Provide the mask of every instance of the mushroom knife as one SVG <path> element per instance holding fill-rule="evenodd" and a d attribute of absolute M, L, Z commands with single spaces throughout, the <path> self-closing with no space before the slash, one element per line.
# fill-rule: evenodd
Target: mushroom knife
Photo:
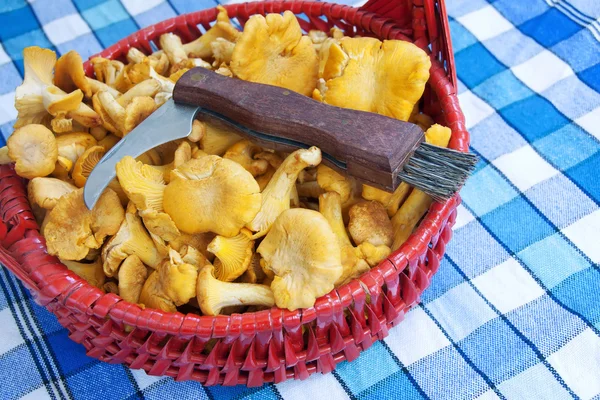
<path fill-rule="evenodd" d="M 316 146 L 321 149 L 324 163 L 367 184 L 392 192 L 403 180 L 441 201 L 450 198 L 458 191 L 472 171 L 477 160 L 477 156 L 427 144 L 422 129 L 417 125 L 373 113 L 340 108 L 325 104 L 283 88 L 225 77 L 204 68 L 198 67 L 187 71 L 175 84 L 172 97 L 115 145 L 99 162 L 88 177 L 84 190 L 84 203 L 91 209 L 103 191 L 116 174 L 115 165 L 126 155 L 136 157 L 161 144 L 186 137 L 191 133 L 192 122 L 196 118 L 209 123 L 227 124 L 230 129 L 262 146 L 285 152 Z"/>

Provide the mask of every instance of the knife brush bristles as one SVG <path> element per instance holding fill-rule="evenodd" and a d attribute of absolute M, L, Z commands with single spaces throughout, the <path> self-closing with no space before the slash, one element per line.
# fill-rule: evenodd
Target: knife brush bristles
<path fill-rule="evenodd" d="M 473 154 L 460 152 L 454 150 L 433 145 L 426 143 L 422 143 L 415 151 L 403 168 L 403 171 L 399 174 L 399 178 L 403 181 L 413 186 L 429 195 L 435 200 L 440 202 L 445 201 L 452 197 L 462 186 L 466 180 L 473 171 L 478 160 L 477 156 Z"/>

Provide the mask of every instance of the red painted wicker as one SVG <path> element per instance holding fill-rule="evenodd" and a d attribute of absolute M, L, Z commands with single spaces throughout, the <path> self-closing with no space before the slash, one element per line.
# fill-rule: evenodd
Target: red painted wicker
<path fill-rule="evenodd" d="M 0 171 L 0 261 L 19 278 L 31 292 L 38 303 L 48 308 L 69 331 L 71 339 L 85 346 L 88 355 L 110 363 L 124 363 L 133 368 L 142 368 L 152 375 L 167 375 L 179 380 L 195 380 L 207 385 L 217 384 L 258 386 L 266 382 L 281 382 L 287 379 L 304 379 L 315 372 L 328 373 L 342 360 L 353 360 L 375 341 L 386 336 L 389 328 L 399 323 L 409 308 L 414 305 L 438 268 L 456 216 L 457 196 L 443 204 L 433 204 L 424 220 L 406 243 L 386 260 L 360 278 L 318 299 L 314 307 L 292 312 L 275 308 L 264 311 L 239 315 L 211 317 L 144 309 L 96 289 L 66 269 L 57 258 L 48 254 L 27 200 L 24 180 L 18 177 L 11 166 L 1 166 Z M 412 39 L 416 44 L 432 53 L 431 77 L 423 102 L 423 109 L 438 121 L 452 128 L 451 148 L 467 151 L 469 138 L 456 96 L 454 66 L 443 0 L 371 0 L 361 9 L 334 4 L 304 1 L 269 1 L 225 6 L 230 14 L 243 24 L 250 15 L 289 10 L 300 15 L 302 28 L 327 30 L 336 25 L 348 34 L 372 35 L 383 39 Z M 130 45 L 150 52 L 149 40 L 156 42 L 160 34 L 174 31 L 186 41 L 194 40 L 216 17 L 217 9 L 209 9 L 174 18 L 143 29 L 100 53 L 104 57 L 123 59 Z M 124 330 L 127 324 L 134 330 Z M 91 73 L 89 62 L 85 68 Z"/>

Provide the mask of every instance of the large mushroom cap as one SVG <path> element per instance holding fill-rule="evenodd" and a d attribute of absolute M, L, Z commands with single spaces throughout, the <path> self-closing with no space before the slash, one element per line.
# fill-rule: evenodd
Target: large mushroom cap
<path fill-rule="evenodd" d="M 84 94 L 88 98 L 92 96 L 92 90 L 90 84 L 87 79 L 83 67 L 83 62 L 79 54 L 76 51 L 72 50 L 61 56 L 56 63 L 54 77 L 54 82 L 56 86 L 68 93 L 70 93 L 80 88 Z"/>
<path fill-rule="evenodd" d="M 260 208 L 261 198 L 258 185 L 250 173 L 237 163 L 214 155 L 209 155 L 196 159 L 192 159 L 171 172 L 171 180 L 165 189 L 163 203 L 165 211 L 169 214 L 179 229 L 186 233 L 213 232 L 222 236 L 231 237 L 237 235 L 242 227 L 254 218 Z"/>
<path fill-rule="evenodd" d="M 342 275 L 342 268 L 340 256 L 340 248 L 336 236 L 328 222 L 321 213 L 311 210 L 298 208 L 284 211 L 275 221 L 267 235 L 256 250 L 263 258 L 263 268 L 270 273 L 275 275 L 271 287 L 274 293 L 277 307 L 293 310 L 313 305 L 317 297 L 324 295 L 334 288 L 334 283 Z"/>
<path fill-rule="evenodd" d="M 387 40 L 383 42 L 373 38 L 343 38 L 337 43 L 332 43 L 326 52 L 322 53 L 320 57 L 326 57 L 322 78 L 325 79 L 325 88 L 316 95 L 325 103 L 341 107 L 377 113 L 406 121 L 410 116 L 414 106 L 421 97 L 428 79 L 431 62 L 427 54 L 412 43 L 396 40 Z"/>
<path fill-rule="evenodd" d="M 55 178 L 41 177 L 37 177 L 29 181 L 28 186 L 28 196 L 31 203 L 48 210 L 54 208 L 59 199 L 63 196 L 77 190 L 77 187 L 67 182 Z"/>
<path fill-rule="evenodd" d="M 269 14 L 265 17 L 258 15 L 253 15 L 246 24 L 244 30 L 233 51 L 230 67 L 235 75 L 244 80 L 282 87 L 309 96 L 316 86 L 318 70 L 318 57 L 310 39 L 303 35 L 299 24 L 293 13 L 286 10 L 283 15 L 277 14 Z"/>

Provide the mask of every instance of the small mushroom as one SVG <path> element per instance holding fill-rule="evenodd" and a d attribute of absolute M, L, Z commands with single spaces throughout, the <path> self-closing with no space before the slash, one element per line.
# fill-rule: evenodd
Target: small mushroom
<path fill-rule="evenodd" d="M 260 206 L 261 196 L 258 185 L 250 173 L 233 161 L 212 155 L 196 159 L 192 159 L 171 172 L 171 180 L 165 189 L 163 203 L 164 209 L 171 217 L 180 230 L 190 234 L 206 232 L 213 232 L 220 235 L 229 237 L 237 235 L 242 227 L 253 219 Z"/>
<path fill-rule="evenodd" d="M 256 250 L 262 257 L 262 266 L 266 273 L 274 276 L 271 286 L 278 307 L 292 310 L 313 306 L 317 297 L 324 295 L 334 288 L 334 284 L 342 274 L 341 253 L 337 238 L 330 225 L 323 215 L 315 211 L 300 208 L 285 210 L 275 221 L 269 232 Z"/>
<path fill-rule="evenodd" d="M 55 178 L 41 177 L 37 177 L 30 180 L 28 184 L 28 197 L 31 204 L 34 204 L 44 209 L 49 210 L 55 207 L 59 199 L 63 196 L 77 190 L 77 187 L 69 183 Z"/>
<path fill-rule="evenodd" d="M 104 147 L 96 145 L 89 148 L 80 156 L 74 165 L 71 175 L 77 187 L 83 187 L 93 169 L 103 157 L 105 153 Z"/>
<path fill-rule="evenodd" d="M 118 101 L 107 92 L 100 92 L 94 95 L 93 100 L 94 108 L 101 117 L 105 128 L 110 131 L 121 137 L 125 135 L 131 131 L 154 111 L 156 107 L 153 98 L 146 96 L 141 96 L 135 97 L 128 103 L 126 107 L 121 106 Z"/>
<path fill-rule="evenodd" d="M 198 116 L 198 123 L 203 124 L 205 133 L 200 140 L 200 146 L 207 154 L 222 156 L 229 148 L 242 139 L 242 137 L 235 133 L 230 126 L 222 122 L 212 121 L 209 124 L 202 116 Z"/>
<path fill-rule="evenodd" d="M 142 288 L 148 277 L 148 270 L 137 255 L 134 254 L 127 257 L 120 266 L 118 273 L 118 291 L 121 298 L 126 301 L 133 303 L 138 303 L 139 301 Z M 104 274 L 101 262 L 100 264 L 102 273 Z"/>
<path fill-rule="evenodd" d="M 197 282 L 196 293 L 199 306 L 204 315 L 217 315 L 222 314 L 224 308 L 235 306 L 250 305 L 256 305 L 268 307 L 272 307 L 275 301 L 273 292 L 268 286 L 256 284 L 223 282 L 214 277 L 214 267 L 211 265 L 205 265 L 199 272 Z"/>
<path fill-rule="evenodd" d="M 101 57 L 93 57 L 90 61 L 93 66 L 94 72 L 98 81 L 102 82 L 114 88 L 118 77 L 122 72 L 125 66 L 122 62 L 116 60 L 112 60 Z"/>
<path fill-rule="evenodd" d="M 167 213 L 157 211 L 153 209 L 140 210 L 139 214 L 143 221 L 146 228 L 150 233 L 155 235 L 168 242 L 174 240 L 180 236 L 180 232 L 171 218 Z"/>
<path fill-rule="evenodd" d="M 385 209 L 380 203 L 373 201 L 359 203 L 351 207 L 349 211 L 349 222 L 348 229 L 355 243 L 359 245 L 366 242 L 375 246 L 384 245 L 388 247 L 392 245 L 393 237 L 393 227 Z"/>
<path fill-rule="evenodd" d="M 269 166 L 269 164 L 266 160 L 256 159 L 256 155 L 262 151 L 261 147 L 255 145 L 248 140 L 243 140 L 238 142 L 228 149 L 222 157 L 228 159 L 235 161 L 243 167 L 255 177 L 259 175 L 264 174 Z"/>
<path fill-rule="evenodd" d="M 283 15 L 273 13 L 266 16 L 258 15 L 251 16 L 245 25 L 244 30 L 234 48 L 230 67 L 234 74 L 241 79 L 285 88 L 305 95 L 310 96 L 316 86 L 318 70 L 318 57 L 310 39 L 302 35 L 302 30 L 294 14 L 290 11 L 285 11 Z"/>
<path fill-rule="evenodd" d="M 235 43 L 228 40 L 224 38 L 218 38 L 211 43 L 211 47 L 214 60 L 213 66 L 217 67 L 223 65 L 223 64 L 228 65 L 231 61 L 235 44 Z"/>
<path fill-rule="evenodd" d="M 183 233 L 175 239 L 169 242 L 169 246 L 182 254 L 184 246 L 191 247 L 201 252 L 203 256 L 207 258 L 211 262 L 215 256 L 212 253 L 208 252 L 207 247 L 209 243 L 213 240 L 216 235 L 209 233 L 202 233 L 190 235 Z"/>
<path fill-rule="evenodd" d="M 130 200 L 134 203 L 138 210 L 146 210 L 151 209 L 159 212 L 163 211 L 163 199 L 166 186 L 164 182 L 163 175 L 161 171 L 134 159 L 129 156 L 125 156 L 117 163 L 116 168 L 117 177 L 121 186 Z"/>
<path fill-rule="evenodd" d="M 99 249 L 107 236 L 114 235 L 118 231 L 124 216 L 124 212 L 118 197 L 114 191 L 106 189 L 100 197 L 92 210 L 88 209 L 83 200 L 83 189 L 79 189 L 66 194 L 59 198 L 56 204 L 48 214 L 44 222 L 43 234 L 45 238 L 49 254 L 54 255 L 66 260 L 82 260 L 87 256 L 91 249 Z"/>
<path fill-rule="evenodd" d="M 71 50 L 59 58 L 55 65 L 54 80 L 55 85 L 69 94 L 79 88 L 88 99 L 92 96 L 92 90 L 83 68 L 83 62 L 79 54 L 75 51 Z"/>
<path fill-rule="evenodd" d="M 252 258 L 254 246 L 254 241 L 251 240 L 251 233 L 243 229 L 242 232 L 235 236 L 230 238 L 217 235 L 208 245 L 207 250 L 215 255 L 216 259 L 214 263 L 215 269 L 215 275 L 218 280 L 230 282 L 233 281 L 243 274 L 248 268 Z"/>
<path fill-rule="evenodd" d="M 117 103 L 123 107 L 127 107 L 136 97 L 154 97 L 161 89 L 161 85 L 157 80 L 153 79 L 146 79 L 131 88 L 122 95 L 116 99 Z"/>
<path fill-rule="evenodd" d="M 86 150 L 97 145 L 97 142 L 92 135 L 84 132 L 74 132 L 57 136 L 56 141 L 58 152 L 58 156 L 59 160 L 66 169 L 70 171 L 79 158 L 83 155 Z"/>
<path fill-rule="evenodd" d="M 183 48 L 190 58 L 209 58 L 213 56 L 212 48 L 211 44 L 220 38 L 233 42 L 236 42 L 241 34 L 231 23 L 225 8 L 219 5 L 217 8 L 218 12 L 215 24 L 205 33 L 194 41 L 183 45 Z"/>
<path fill-rule="evenodd" d="M 53 172 L 58 158 L 58 153 L 57 142 L 51 131 L 43 125 L 35 124 L 29 124 L 15 130 L 7 141 L 8 155 L 15 163 L 15 169 L 18 175 L 27 179 L 46 176 Z"/>
<path fill-rule="evenodd" d="M 300 149 L 295 151 L 285 159 L 265 188 L 262 192 L 262 200 L 259 212 L 256 215 L 253 220 L 245 226 L 255 233 L 255 238 L 264 236 L 268 231 L 275 220 L 281 213 L 290 208 L 290 196 L 300 172 L 305 168 L 318 165 L 321 161 L 321 150 L 315 146 L 308 149 Z"/>
<path fill-rule="evenodd" d="M 401 182 L 395 190 L 391 193 L 382 190 L 365 184 L 362 187 L 362 197 L 367 200 L 376 201 L 383 205 L 390 217 L 396 214 L 399 208 L 406 199 L 412 189 L 411 186 L 403 182 Z"/>

